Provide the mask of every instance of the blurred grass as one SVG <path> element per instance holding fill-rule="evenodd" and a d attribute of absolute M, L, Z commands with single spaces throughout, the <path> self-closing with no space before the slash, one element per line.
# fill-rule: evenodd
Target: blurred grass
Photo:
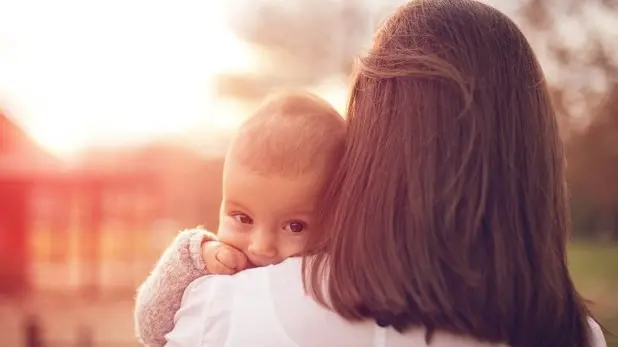
<path fill-rule="evenodd" d="M 604 242 L 573 241 L 569 247 L 569 267 L 577 288 L 584 297 L 592 302 L 589 306 L 596 318 L 600 321 L 601 325 L 611 332 L 613 336 L 606 334 L 606 338 L 608 347 L 618 347 L 618 243 Z"/>

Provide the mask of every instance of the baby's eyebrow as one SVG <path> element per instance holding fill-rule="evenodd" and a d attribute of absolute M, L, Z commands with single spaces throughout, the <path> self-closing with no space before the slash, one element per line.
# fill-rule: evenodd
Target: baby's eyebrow
<path fill-rule="evenodd" d="M 235 201 L 229 200 L 224 200 L 224 205 L 227 207 L 232 207 L 237 208 L 244 211 L 245 212 L 250 213 L 250 209 L 246 208 L 244 205 L 239 203 Z"/>

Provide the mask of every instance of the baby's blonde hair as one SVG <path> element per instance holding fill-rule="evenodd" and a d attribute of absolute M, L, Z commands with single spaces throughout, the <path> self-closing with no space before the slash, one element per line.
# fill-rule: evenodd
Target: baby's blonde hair
<path fill-rule="evenodd" d="M 333 168 L 343 152 L 345 142 L 346 126 L 344 119 L 329 103 L 314 94 L 298 91 L 290 91 L 275 94 L 265 100 L 254 114 L 242 124 L 230 147 L 226 160 L 233 160 L 247 168 L 262 174 L 298 175 Z"/>

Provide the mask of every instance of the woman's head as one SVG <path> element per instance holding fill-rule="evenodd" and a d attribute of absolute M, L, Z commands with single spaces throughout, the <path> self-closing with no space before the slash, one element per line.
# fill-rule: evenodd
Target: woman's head
<path fill-rule="evenodd" d="M 414 325 L 472 335 L 487 340 L 510 342 L 513 346 L 540 345 L 584 346 L 586 313 L 567 273 L 565 249 L 568 215 L 564 176 L 564 159 L 555 118 L 542 71 L 525 37 L 511 20 L 493 8 L 472 0 L 419 0 L 404 5 L 381 27 L 368 54 L 360 60 L 350 95 L 348 139 L 344 159 L 329 196 L 335 202 L 325 214 L 325 234 L 314 242 L 317 250 L 315 261 L 306 264 L 308 284 L 318 299 L 328 302 L 337 312 L 350 319 L 372 318 L 401 330 Z M 322 268 L 331 272 L 328 289 L 323 293 L 317 285 Z"/>

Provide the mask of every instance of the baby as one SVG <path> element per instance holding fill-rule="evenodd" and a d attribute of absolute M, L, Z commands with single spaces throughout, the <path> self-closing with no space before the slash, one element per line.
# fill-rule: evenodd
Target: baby
<path fill-rule="evenodd" d="M 148 346 L 164 346 L 165 336 L 174 327 L 174 316 L 180 305 L 184 291 L 190 283 L 201 276 L 215 274 L 230 275 L 247 268 L 265 266 L 278 263 L 289 257 L 300 255 L 304 249 L 307 233 L 318 226 L 315 215 L 322 193 L 327 186 L 332 173 L 336 168 L 344 148 L 346 127 L 344 121 L 333 107 L 323 100 L 311 94 L 302 92 L 288 92 L 271 97 L 241 126 L 226 155 L 223 174 L 223 190 L 218 231 L 216 235 L 202 229 L 182 231 L 164 253 L 151 274 L 139 288 L 136 300 L 135 315 L 136 330 L 141 341 Z"/>

